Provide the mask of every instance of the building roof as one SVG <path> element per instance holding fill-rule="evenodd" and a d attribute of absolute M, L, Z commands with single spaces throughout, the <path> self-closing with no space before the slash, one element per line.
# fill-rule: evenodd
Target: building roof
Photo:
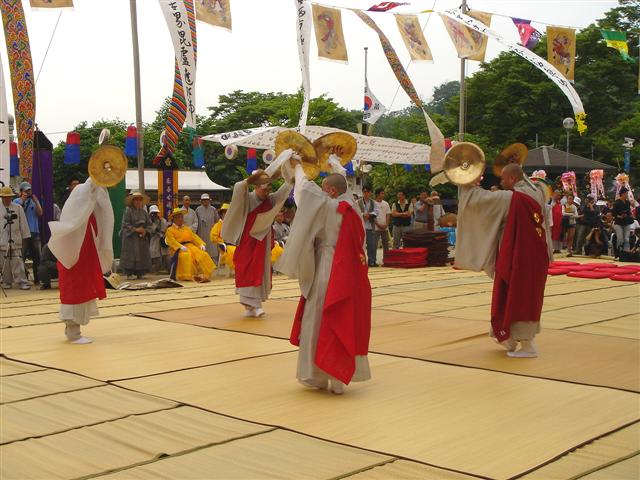
<path fill-rule="evenodd" d="M 526 170 L 535 169 L 565 169 L 567 165 L 566 152 L 549 146 L 543 146 L 538 148 L 530 150 L 524 166 Z M 583 157 L 575 154 L 569 153 L 568 157 L 568 170 L 584 172 L 596 169 L 601 169 L 607 171 L 611 171 L 616 170 L 616 167 Z"/>
<path fill-rule="evenodd" d="M 210 180 L 205 171 L 199 170 L 186 171 L 181 169 L 178 173 L 178 186 L 181 191 L 224 191 L 229 189 Z M 158 189 L 158 170 L 154 169 L 145 169 L 145 190 L 153 191 Z M 138 189 L 138 171 L 135 169 L 129 169 L 126 173 L 126 190 Z"/>

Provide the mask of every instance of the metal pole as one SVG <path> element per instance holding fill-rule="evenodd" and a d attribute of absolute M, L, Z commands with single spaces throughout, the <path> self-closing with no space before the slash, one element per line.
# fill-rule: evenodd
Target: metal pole
<path fill-rule="evenodd" d="M 368 47 L 364 47 L 364 56 L 365 58 L 364 71 L 365 89 L 367 85 L 368 58 Z M 363 121 L 363 133 L 364 135 L 368 135 L 369 128 L 369 124 L 368 123 Z"/>
<path fill-rule="evenodd" d="M 137 15 L 136 0 L 130 0 L 131 25 L 133 54 L 134 70 L 135 97 L 136 115 L 137 143 L 138 179 L 139 187 L 139 191 L 144 194 L 145 190 L 144 171 L 143 137 L 142 124 L 141 99 L 140 74 L 139 48 L 137 24 Z"/>
<path fill-rule="evenodd" d="M 466 64 L 466 58 L 462 58 L 460 61 L 460 84 L 459 107 L 459 141 L 464 141 L 466 108 L 465 107 L 465 86 Z M 468 12 L 467 2 L 466 0 L 462 0 L 461 10 L 464 15 Z"/>
<path fill-rule="evenodd" d="M 566 152 L 566 165 L 565 172 L 568 172 L 569 155 L 570 137 L 570 131 L 571 130 L 567 129 L 567 133 Z"/>

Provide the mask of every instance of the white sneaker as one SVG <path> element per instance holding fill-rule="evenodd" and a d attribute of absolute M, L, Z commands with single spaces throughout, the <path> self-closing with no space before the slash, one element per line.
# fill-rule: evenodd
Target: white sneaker
<path fill-rule="evenodd" d="M 263 317 L 265 316 L 265 312 L 262 308 L 258 308 L 254 310 L 254 316 L 257 317 Z"/>
<path fill-rule="evenodd" d="M 87 337 L 82 336 L 76 340 L 69 342 L 72 344 L 77 344 L 81 345 L 84 344 L 88 344 L 92 343 L 92 339 Z"/>
<path fill-rule="evenodd" d="M 24 283 L 20 285 L 20 289 L 23 290 L 30 290 L 31 287 L 30 286 L 28 283 Z"/>
<path fill-rule="evenodd" d="M 244 313 L 244 317 L 253 318 L 251 317 L 256 317 L 256 311 L 253 309 L 246 309 Z"/>

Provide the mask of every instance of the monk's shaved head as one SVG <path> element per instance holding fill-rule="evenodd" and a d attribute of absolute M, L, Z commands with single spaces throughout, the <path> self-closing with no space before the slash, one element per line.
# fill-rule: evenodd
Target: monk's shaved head
<path fill-rule="evenodd" d="M 514 163 L 510 163 L 505 166 L 502 171 L 501 176 L 501 180 L 500 184 L 504 190 L 512 190 L 516 184 L 520 181 L 524 180 L 524 173 L 522 167 L 518 164 Z"/>
<path fill-rule="evenodd" d="M 329 194 L 332 198 L 336 198 L 340 195 L 344 194 L 347 190 L 348 185 L 346 179 L 343 175 L 335 173 L 331 173 L 323 180 L 322 185 L 323 191 Z"/>

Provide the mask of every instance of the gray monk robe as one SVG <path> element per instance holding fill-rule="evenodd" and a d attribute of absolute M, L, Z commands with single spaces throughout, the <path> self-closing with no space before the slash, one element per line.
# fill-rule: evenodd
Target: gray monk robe
<path fill-rule="evenodd" d="M 139 208 L 127 207 L 123 215 L 121 231 L 120 231 L 122 246 L 121 245 L 120 268 L 127 273 L 133 272 L 140 273 L 145 273 L 151 270 L 150 237 L 154 230 L 149 216 L 147 212 L 144 208 Z M 134 230 L 139 227 L 144 227 L 145 233 L 141 236 Z"/>
<path fill-rule="evenodd" d="M 253 239 L 260 242 L 266 239 L 266 245 L 263 262 L 258 262 L 262 270 L 262 275 L 260 285 L 254 286 L 243 286 L 245 282 L 238 268 L 236 268 L 236 291 L 240 297 L 240 303 L 251 308 L 261 308 L 262 304 L 268 297 L 271 291 L 271 251 L 272 239 L 271 226 L 276 215 L 281 209 L 293 186 L 290 182 L 285 182 L 275 193 L 271 193 L 266 201 L 270 201 L 270 207 L 256 216 L 252 226 L 245 236 L 249 242 Z M 241 247 L 240 243 L 244 233 L 248 217 L 252 211 L 258 208 L 264 208 L 263 203 L 254 192 L 249 192 L 249 184 L 245 180 L 235 183 L 229 210 L 226 215 L 223 223 L 221 235 L 225 242 L 237 246 L 234 256 L 235 262 Z M 252 272 L 254 276 L 259 276 L 259 272 Z"/>
<path fill-rule="evenodd" d="M 335 199 L 330 198 L 318 185 L 306 179 L 302 167 L 298 165 L 295 170 L 295 199 L 298 209 L 285 250 L 276 265 L 276 269 L 292 278 L 298 278 L 302 296 L 306 298 L 299 339 L 299 352 L 297 370 L 297 378 L 301 383 L 311 386 L 322 387 L 330 377 L 327 373 L 317 367 L 315 361 L 324 304 L 332 268 L 335 250 L 342 222 L 342 216 L 337 211 L 339 202 L 347 202 L 359 213 L 360 211 L 354 201 L 352 193 L 350 189 Z M 350 381 L 362 381 L 369 380 L 371 375 L 367 356 L 357 355 L 354 375 Z"/>
<path fill-rule="evenodd" d="M 459 187 L 458 194 L 458 210 L 457 239 L 455 255 L 455 267 L 462 269 L 476 271 L 483 271 L 490 277 L 494 279 L 496 259 L 502 238 L 505 223 L 511 204 L 513 192 L 509 191 L 498 191 L 492 192 L 476 187 Z M 549 259 L 553 261 L 550 233 L 550 219 L 545 208 L 544 194 L 540 189 L 532 187 L 524 181 L 520 181 L 514 186 L 514 190 L 532 198 L 540 205 L 544 218 L 543 224 L 546 236 Z M 540 329 L 540 321 L 515 321 L 511 325 L 511 337 L 515 340 L 532 340 Z M 526 271 L 521 273 L 526 276 Z"/>
<path fill-rule="evenodd" d="M 204 205 L 200 205 L 195 209 L 198 221 L 198 225 L 196 233 L 205 243 L 207 252 L 211 258 L 217 262 L 218 258 L 218 252 L 217 247 L 211 242 L 210 235 L 211 229 L 219 219 L 218 211 L 212 206 L 205 207 Z"/>

